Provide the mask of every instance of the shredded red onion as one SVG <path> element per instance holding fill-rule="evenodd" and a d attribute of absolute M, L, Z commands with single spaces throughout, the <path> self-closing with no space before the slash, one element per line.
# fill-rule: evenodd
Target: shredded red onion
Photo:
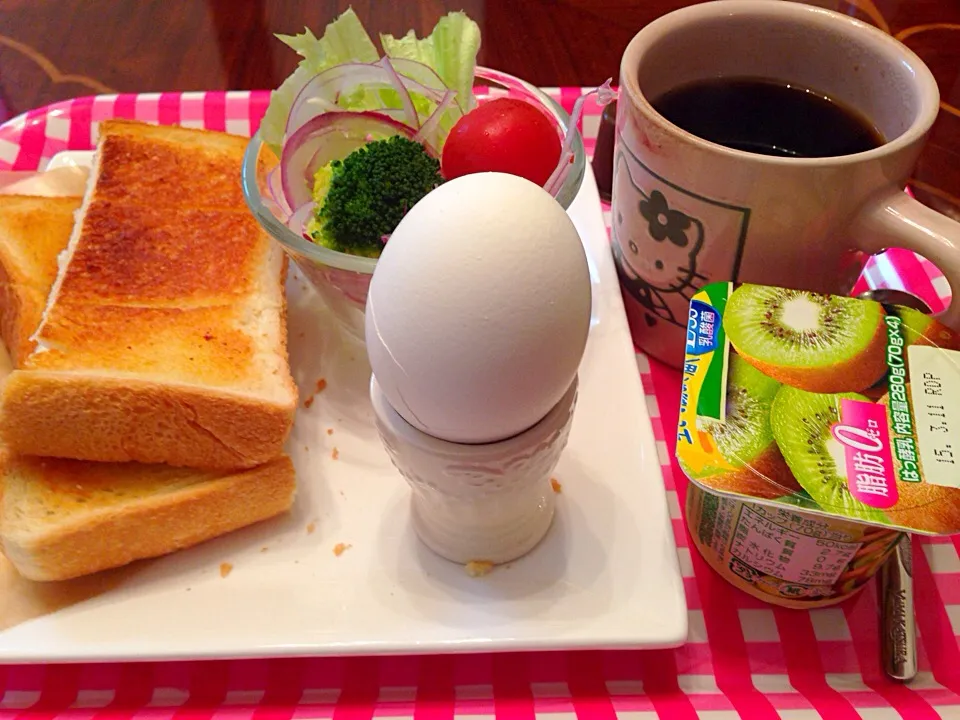
<path fill-rule="evenodd" d="M 340 111 L 326 113 L 313 118 L 296 131 L 284 144 L 280 165 L 283 196 L 290 208 L 299 208 L 304 204 L 312 201 L 313 176 L 320 167 L 335 159 L 344 157 L 368 142 L 371 136 L 389 137 L 398 134 L 412 139 L 416 131 L 408 126 L 381 114 L 373 112 Z"/>
<path fill-rule="evenodd" d="M 306 122 L 322 113 L 343 110 L 336 103 L 340 96 L 360 83 L 378 84 L 382 79 L 383 70 L 374 65 L 363 63 L 343 63 L 318 74 L 311 79 L 298 93 L 291 107 L 285 130 L 285 137 L 289 138 Z"/>
<path fill-rule="evenodd" d="M 532 88 L 526 83 L 506 74 L 495 70 L 484 69 L 484 78 L 499 84 L 508 89 L 514 97 L 521 96 L 531 104 L 538 107 L 543 105 L 542 100 Z"/>
<path fill-rule="evenodd" d="M 287 226 L 295 233 L 302 236 L 306 236 L 305 226 L 312 214 L 314 207 L 314 203 L 308 202 L 298 207 L 290 216 L 287 221 Z"/>
<path fill-rule="evenodd" d="M 375 63 L 343 63 L 320 73 L 313 78 L 300 90 L 291 107 L 285 130 L 286 137 L 290 137 L 304 124 L 319 114 L 345 110 L 337 104 L 339 97 L 362 88 L 366 91 L 395 90 L 400 98 L 402 108 L 371 108 L 369 112 L 382 112 L 403 121 L 417 129 L 421 123 L 410 93 L 416 93 L 435 103 L 439 103 L 448 89 L 434 71 L 427 66 L 412 60 L 392 60 L 385 57 Z"/>
<path fill-rule="evenodd" d="M 544 189 L 552 195 L 556 196 L 570 172 L 574 157 L 571 148 L 574 139 L 579 131 L 578 127 L 584 104 L 587 98 L 592 95 L 597 94 L 597 104 L 603 107 L 613 100 L 617 94 L 611 88 L 612 79 L 608 79 L 605 83 L 591 91 L 580 96 L 575 102 L 561 149 L 560 158 L 557 166 L 544 185 Z"/>
<path fill-rule="evenodd" d="M 288 215 L 291 210 L 287 203 L 283 192 L 281 178 L 281 167 L 278 165 L 267 174 L 265 185 L 268 197 L 279 209 L 284 215 Z"/>
<path fill-rule="evenodd" d="M 420 123 L 418 115 L 408 90 L 400 76 L 394 68 L 389 58 L 385 55 L 378 63 L 383 69 L 389 81 L 400 97 L 401 105 L 406 115 L 405 121 L 409 125 L 415 128 L 419 129 Z"/>
<path fill-rule="evenodd" d="M 411 92 L 415 92 L 435 102 L 440 102 L 446 92 L 453 92 L 432 68 L 420 62 L 401 58 L 392 58 L 391 62 L 394 68 L 404 79 L 406 86 Z M 461 111 L 457 116 L 462 115 Z"/>
<path fill-rule="evenodd" d="M 438 159 L 442 119 L 446 113 L 455 122 L 463 113 L 455 103 L 456 95 L 432 68 L 417 61 L 384 57 L 374 63 L 343 63 L 316 75 L 297 94 L 288 116 L 279 170 L 268 179 L 267 192 L 285 215 L 291 215 L 291 208 L 301 209 L 312 202 L 312 188 L 316 171 L 331 160 L 344 157 L 373 139 L 400 134 L 421 143 L 427 152 Z M 354 92 L 365 92 L 367 100 L 386 90 L 395 91 L 402 107 L 382 107 L 361 111 L 346 110 L 338 105 L 339 98 Z M 420 118 L 413 95 L 425 98 L 436 105 L 435 110 L 425 118 Z"/>
<path fill-rule="evenodd" d="M 451 90 L 446 93 L 441 100 L 432 114 L 426 119 L 414 138 L 418 142 L 424 143 L 427 147 L 431 146 L 435 147 L 439 145 L 438 139 L 438 134 L 440 129 L 440 123 L 447 110 L 454 104 L 456 97 L 456 92 Z"/>

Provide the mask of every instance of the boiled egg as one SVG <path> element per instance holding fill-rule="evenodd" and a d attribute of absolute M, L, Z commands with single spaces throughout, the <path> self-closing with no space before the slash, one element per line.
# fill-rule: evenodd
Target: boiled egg
<path fill-rule="evenodd" d="M 389 239 L 377 263 L 368 294 L 365 321 L 366 344 L 372 371 L 384 396 L 405 421 L 431 436 L 456 443 L 489 443 L 512 437 L 535 425 L 561 400 L 577 374 L 590 327 L 591 285 L 585 251 L 573 222 L 552 196 L 531 181 L 505 173 L 477 173 L 450 180 L 428 194 L 408 212 Z"/>

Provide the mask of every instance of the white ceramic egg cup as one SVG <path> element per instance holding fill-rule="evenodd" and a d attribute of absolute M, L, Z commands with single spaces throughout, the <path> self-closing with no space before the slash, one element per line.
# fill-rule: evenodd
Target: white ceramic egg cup
<path fill-rule="evenodd" d="M 578 382 L 576 378 L 556 406 L 537 424 L 520 434 L 498 442 L 483 444 L 463 444 L 446 441 L 427 434 L 409 424 L 388 402 L 374 376 L 370 392 L 380 438 L 393 463 L 412 488 L 411 510 L 414 529 L 423 543 L 440 556 L 457 563 L 488 562 L 497 565 L 516 560 L 531 551 L 546 535 L 554 518 L 556 493 L 550 479 L 568 439 L 577 398 Z"/>

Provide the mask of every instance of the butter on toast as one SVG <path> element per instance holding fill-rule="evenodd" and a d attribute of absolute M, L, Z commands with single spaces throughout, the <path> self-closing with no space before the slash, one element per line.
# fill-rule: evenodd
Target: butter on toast
<path fill-rule="evenodd" d="M 221 133 L 110 119 L 102 123 L 91 179 L 35 337 L 36 348 L 6 382 L 0 402 L 0 436 L 14 453 L 109 462 L 139 462 L 227 469 L 252 467 L 280 456 L 298 403 L 287 359 L 284 292 L 285 258 L 281 249 L 264 233 L 243 203 L 239 172 L 246 139 Z"/>
<path fill-rule="evenodd" d="M 103 463 L 35 457 L 15 457 L 0 449 L 0 548 L 22 576 L 39 581 L 63 580 L 174 552 L 287 511 L 293 503 L 296 473 L 285 455 L 254 468 L 237 471 L 204 471 L 134 463 Z M 29 337 L 37 327 L 57 271 L 57 256 L 68 244 L 78 199 L 0 196 L 0 276 L 6 284 L 0 298 L 0 327 L 4 328 L 3 339 L 13 357 L 27 357 L 31 348 Z M 0 346 L 0 382 L 16 365 Z"/>
<path fill-rule="evenodd" d="M 57 257 L 66 246 L 74 224 L 74 214 L 80 204 L 80 198 L 0 195 L 0 310 L 0 338 L 11 353 L 14 365 L 19 366 L 34 347 L 30 337 L 39 325 L 48 294 L 57 274 Z"/>

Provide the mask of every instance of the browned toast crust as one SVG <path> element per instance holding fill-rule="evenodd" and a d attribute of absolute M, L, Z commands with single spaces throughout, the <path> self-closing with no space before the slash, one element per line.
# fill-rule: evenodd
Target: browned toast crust
<path fill-rule="evenodd" d="M 0 195 L 0 255 L 9 278 L 13 282 L 48 290 L 53 283 L 57 273 L 57 256 L 65 248 L 74 224 L 74 214 L 80 205 L 80 198 L 9 195 Z"/>
<path fill-rule="evenodd" d="M 37 333 L 37 349 L 20 364 L 3 389 L 0 437 L 16 453 L 109 462 L 165 463 L 193 467 L 248 468 L 280 456 L 296 410 L 296 391 L 287 362 L 283 255 L 246 210 L 240 189 L 240 163 L 247 139 L 220 133 L 113 120 L 101 123 L 95 183 L 85 199 L 83 216 Z"/>
<path fill-rule="evenodd" d="M 252 214 L 245 210 L 215 210 L 172 208 L 117 203 L 111 200 L 99 200 L 91 204 L 84 218 L 82 243 L 77 249 L 60 289 L 61 298 L 100 305 L 127 304 L 186 307 L 228 303 L 231 299 L 257 292 L 256 282 L 271 250 Z"/>
<path fill-rule="evenodd" d="M 230 387 L 261 382 L 257 366 L 253 361 L 258 349 L 253 339 L 237 322 L 235 308 L 220 306 L 187 309 L 76 305 L 64 301 L 53 311 L 43 336 L 51 349 L 31 355 L 23 365 L 26 370 L 110 374 L 120 377 L 126 374 L 156 377 L 157 381 L 182 382 L 213 387 Z"/>
<path fill-rule="evenodd" d="M 80 204 L 79 198 L 0 195 L 0 337 L 9 351 L 15 366 L 20 366 L 34 346 L 30 339 L 40 322 L 49 291 L 57 275 L 57 257 L 67 244 L 73 227 L 74 214 Z"/>
<path fill-rule="evenodd" d="M 65 580 L 180 550 L 288 511 L 295 493 L 295 472 L 289 457 L 280 454 L 296 408 L 295 391 L 289 402 L 266 400 L 256 394 L 257 376 L 272 366 L 254 362 L 260 349 L 244 326 L 252 320 L 243 302 L 256 296 L 255 311 L 279 314 L 277 374 L 292 386 L 286 361 L 285 295 L 263 268 L 275 267 L 282 276 L 286 265 L 269 258 L 270 247 L 234 189 L 224 189 L 223 173 L 228 173 L 233 187 L 244 139 L 108 120 L 110 153 L 127 152 L 158 169 L 191 174 L 205 184 L 189 208 L 161 207 L 165 201 L 182 202 L 182 183 L 175 194 L 157 185 L 150 173 L 128 185 L 121 172 L 100 185 L 85 217 L 91 242 L 81 245 L 44 324 L 42 353 L 29 339 L 40 324 L 58 269 L 57 257 L 68 244 L 80 199 L 0 196 L 0 333 L 19 369 L 6 378 L 0 426 L 20 457 L 0 444 L 0 548 L 21 575 L 35 581 Z M 171 138 L 198 150 L 186 168 L 182 149 L 171 145 Z M 51 441 L 59 454 L 81 460 L 23 456 L 49 453 Z M 161 143 L 152 154 L 144 150 L 144 138 Z M 150 192 L 160 203 L 137 204 Z M 173 465 L 217 467 L 198 471 Z M 270 285 L 275 294 L 263 293 L 262 282 Z"/>
<path fill-rule="evenodd" d="M 23 576 L 36 581 L 64 580 L 181 550 L 287 511 L 291 507 L 295 489 L 294 470 L 290 459 L 285 456 L 245 472 L 210 477 L 187 470 L 179 470 L 183 482 L 170 478 L 175 469 L 152 466 L 101 465 L 63 460 L 13 458 L 2 464 L 0 486 L 11 482 L 11 475 L 19 473 L 41 486 L 33 491 L 68 514 L 80 502 L 89 499 L 95 510 L 82 510 L 43 531 L 0 534 L 3 552 Z M 169 486 L 170 492 L 148 492 L 139 497 L 132 484 Z M 0 515 L 4 520 L 13 512 L 4 493 Z M 114 494 L 115 500 L 104 499 Z"/>
<path fill-rule="evenodd" d="M 17 410 L 0 415 L 4 442 L 19 455 L 40 455 L 106 462 L 166 463 L 179 466 L 226 469 L 249 468 L 278 457 L 288 432 L 294 407 L 288 408 L 266 403 L 260 398 L 218 392 L 206 387 L 175 386 L 126 377 L 19 370 L 10 375 L 3 389 L 5 406 Z"/>
<path fill-rule="evenodd" d="M 127 120 L 112 119 L 100 123 L 101 142 L 99 148 L 102 168 L 97 183 L 97 196 L 102 199 L 136 203 L 147 201 L 154 207 L 183 207 L 186 200 L 194 208 L 236 210 L 245 206 L 239 179 L 240 162 L 248 139 L 223 133 L 167 126 L 155 126 Z"/>

